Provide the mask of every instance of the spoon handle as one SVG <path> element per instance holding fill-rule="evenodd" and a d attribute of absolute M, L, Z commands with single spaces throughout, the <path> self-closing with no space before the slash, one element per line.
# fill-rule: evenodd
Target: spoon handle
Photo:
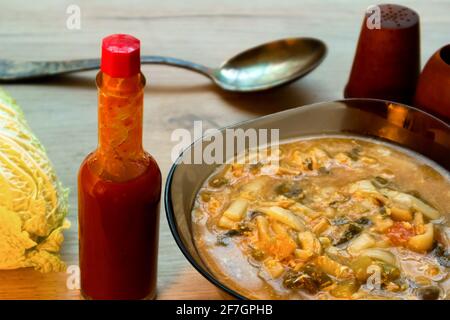
<path fill-rule="evenodd" d="M 204 75 L 211 78 L 213 70 L 205 66 L 188 61 L 176 58 L 161 56 L 141 56 L 141 64 L 154 64 L 167 65 L 181 68 L 190 70 Z"/>
<path fill-rule="evenodd" d="M 88 59 L 57 61 L 25 61 L 3 60 L 0 59 L 0 82 L 14 82 L 22 80 L 52 76 L 79 71 L 94 70 L 100 68 L 100 59 Z M 184 60 L 169 57 L 157 56 L 141 56 L 141 64 L 157 64 L 168 65 L 188 69 L 207 76 L 211 78 L 212 74 L 212 70 L 210 68 Z"/>
<path fill-rule="evenodd" d="M 100 59 L 84 59 L 80 60 L 54 61 L 24 61 L 4 60 L 0 60 L 0 82 L 13 82 L 30 79 L 44 77 L 79 71 L 99 69 L 100 65 Z"/>

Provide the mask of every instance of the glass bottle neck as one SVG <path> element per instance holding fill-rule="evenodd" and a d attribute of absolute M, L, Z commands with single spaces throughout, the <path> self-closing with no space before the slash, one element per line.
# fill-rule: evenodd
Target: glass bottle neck
<path fill-rule="evenodd" d="M 127 78 L 115 78 L 101 72 L 97 75 L 98 99 L 98 135 L 99 143 L 97 151 L 98 165 L 102 167 L 102 171 L 106 172 L 108 176 L 123 179 L 127 176 L 135 176 L 134 170 L 137 170 L 136 165 L 145 155 L 142 144 L 143 120 L 143 101 L 145 81 L 144 75 L 140 74 Z"/>

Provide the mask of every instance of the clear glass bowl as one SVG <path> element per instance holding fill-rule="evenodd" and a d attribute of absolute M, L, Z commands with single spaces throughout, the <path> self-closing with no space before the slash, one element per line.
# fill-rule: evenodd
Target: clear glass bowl
<path fill-rule="evenodd" d="M 279 129 L 280 141 L 288 139 L 319 134 L 349 134 L 380 139 L 415 151 L 434 161 L 450 172 L 450 126 L 437 118 L 422 111 L 408 106 L 381 100 L 365 99 L 347 99 L 339 101 L 318 103 L 287 110 L 234 125 L 227 128 L 234 128 Z M 200 139 L 187 148 L 172 167 L 167 178 L 164 199 L 167 218 L 174 238 L 182 252 L 191 264 L 207 279 L 219 288 L 227 296 L 240 299 L 247 299 L 243 295 L 230 288 L 208 270 L 196 248 L 192 234 L 191 221 L 191 212 L 197 192 L 205 181 L 219 165 L 213 164 L 187 164 L 182 161 L 193 154 L 193 148 L 198 144 L 202 144 L 203 148 L 211 142 Z M 224 145 L 227 140 L 224 134 Z"/>

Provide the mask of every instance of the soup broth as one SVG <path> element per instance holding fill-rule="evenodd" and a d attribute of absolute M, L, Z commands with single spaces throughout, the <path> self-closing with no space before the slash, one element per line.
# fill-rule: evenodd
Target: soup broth
<path fill-rule="evenodd" d="M 317 137 L 287 142 L 266 153 L 249 152 L 246 160 L 258 157 L 257 161 L 233 161 L 218 168 L 205 182 L 197 196 L 192 213 L 193 229 L 196 246 L 205 263 L 220 281 L 246 297 L 256 299 L 447 299 L 450 286 L 449 273 L 449 249 L 450 229 L 447 218 L 450 211 L 450 185 L 448 173 L 423 157 L 389 144 L 357 137 L 329 136 Z"/>

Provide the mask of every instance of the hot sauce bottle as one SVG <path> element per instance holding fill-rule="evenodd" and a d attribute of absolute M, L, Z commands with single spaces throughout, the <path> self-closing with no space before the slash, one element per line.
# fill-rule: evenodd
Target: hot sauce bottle
<path fill-rule="evenodd" d="M 140 41 L 130 35 L 116 34 L 103 39 L 102 48 L 101 69 L 96 78 L 98 90 L 98 148 L 86 157 L 81 166 L 78 177 L 79 221 L 79 251 L 81 275 L 81 292 L 86 299 L 151 299 L 156 295 L 157 256 L 159 225 L 159 208 L 161 189 L 161 173 L 155 160 L 143 150 L 142 142 L 143 112 L 143 102 L 145 79 L 140 70 Z"/>

